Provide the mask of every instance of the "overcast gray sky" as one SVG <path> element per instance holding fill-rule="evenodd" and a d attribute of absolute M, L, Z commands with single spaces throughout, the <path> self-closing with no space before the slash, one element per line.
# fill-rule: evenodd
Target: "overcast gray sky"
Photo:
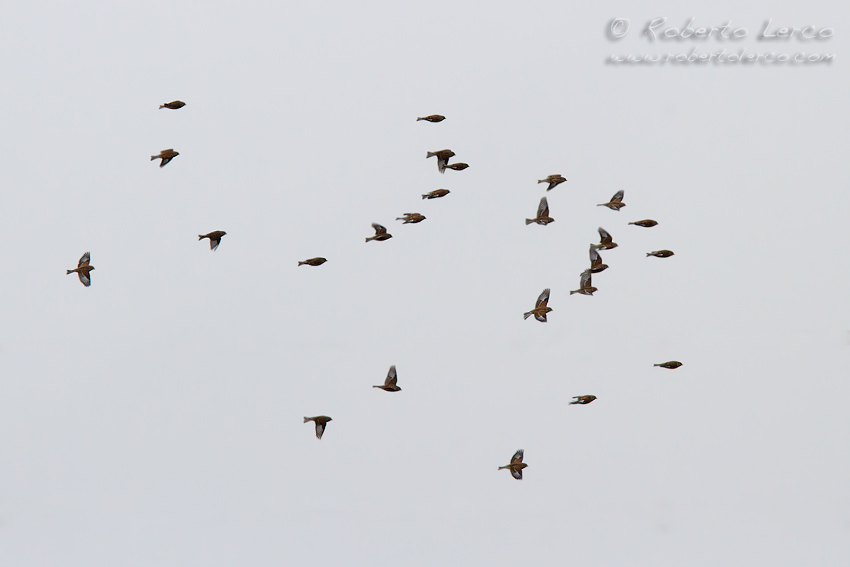
<path fill-rule="evenodd" d="M 7 251 L 0 336 L 0 562 L 4 566 L 454 565 L 850 565 L 850 372 L 850 271 L 847 266 L 847 37 L 850 9 L 831 2 L 593 2 L 274 3 L 274 2 L 9 3 L 0 22 L 3 180 L 0 232 Z M 611 54 L 688 53 L 693 49 L 836 54 L 831 65 L 610 65 Z M 648 41 L 639 30 L 658 16 L 673 25 L 744 26 L 744 40 Z M 593 277 L 595 296 L 572 295 L 602 225 L 620 246 L 600 253 L 610 269 Z M 828 41 L 757 41 L 769 17 L 776 26 L 832 28 Z M 425 151 L 451 148 L 470 168 L 441 175 Z M 552 289 L 548 324 L 521 318 L 546 286 Z M 95 267 L 90 289 L 66 273 L 88 249 Z M 521 447 L 528 465 L 521 482 L 498 470 Z M 554 224 L 525 226 L 546 193 Z M 374 390 L 393 363 L 398 367 L 400 394 Z M 629 18 L 630 34 L 616 42 L 605 37 L 611 18 Z M 333 416 L 321 442 L 302 416 Z M 374 221 L 387 226 L 393 239 L 363 244 Z M 619 212 L 596 206 L 622 188 L 627 206 Z M 228 232 L 216 253 L 196 236 L 215 230 Z M 555 172 L 570 180 L 547 193 L 535 181 Z M 164 169 L 148 159 L 166 147 L 181 153 Z M 404 227 L 395 217 L 419 211 L 428 220 Z M 590 406 L 568 406 L 572 395 L 598 395 Z M 448 116 L 439 125 L 414 120 L 432 112 Z M 440 187 L 451 194 L 425 202 L 419 195 Z M 295 266 L 313 255 L 329 259 L 320 267 Z M 685 363 L 675 372 L 651 366 L 672 359 Z M 660 222 L 650 230 L 626 224 L 646 217 Z M 645 258 L 646 251 L 673 249 L 669 259 Z M 175 98 L 188 104 L 179 111 L 157 109 Z"/>

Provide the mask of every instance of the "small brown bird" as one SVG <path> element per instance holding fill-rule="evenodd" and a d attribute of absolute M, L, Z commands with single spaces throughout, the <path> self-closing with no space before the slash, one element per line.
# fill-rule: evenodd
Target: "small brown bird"
<path fill-rule="evenodd" d="M 591 271 L 592 270 L 588 269 L 581 273 L 580 280 L 580 288 L 577 290 L 570 291 L 570 295 L 576 293 L 593 296 L 593 292 L 597 291 L 597 288 L 591 285 Z"/>
<path fill-rule="evenodd" d="M 469 167 L 469 165 L 465 163 L 459 162 L 460 163 L 448 164 L 445 167 L 448 169 L 456 170 L 457 171 L 461 171 Z"/>
<path fill-rule="evenodd" d="M 298 266 L 303 265 L 317 266 L 321 265 L 327 261 L 324 257 L 317 257 L 316 258 L 306 259 L 308 260 L 298 262 Z"/>
<path fill-rule="evenodd" d="M 607 203 L 596 205 L 599 206 L 605 206 L 612 210 L 619 211 L 621 208 L 626 206 L 622 201 L 625 191 L 621 190 L 616 192 L 609 202 Z"/>
<path fill-rule="evenodd" d="M 315 427 L 316 437 L 321 440 L 323 434 L 327 423 L 333 419 L 327 416 L 316 416 L 314 417 L 304 417 L 304 423 L 311 421 L 315 422 Z"/>
<path fill-rule="evenodd" d="M 559 184 L 567 181 L 568 180 L 559 174 L 553 174 L 541 180 L 538 180 L 538 184 L 541 183 L 548 183 L 547 191 L 551 190 Z"/>
<path fill-rule="evenodd" d="M 642 220 L 634 222 L 630 222 L 627 224 L 631 225 L 635 225 L 648 228 L 651 227 L 658 225 L 657 221 L 656 221 L 649 219 L 644 219 L 646 220 Z"/>
<path fill-rule="evenodd" d="M 597 251 L 600 247 L 600 245 L 590 244 L 589 256 L 591 263 L 590 269 L 591 273 L 598 273 L 603 271 L 608 268 L 608 264 L 603 264 L 600 256 Z"/>
<path fill-rule="evenodd" d="M 534 223 L 545 226 L 555 220 L 549 216 L 549 208 L 547 199 L 545 196 L 541 198 L 538 208 L 536 217 L 532 219 L 526 219 L 524 224 L 528 225 Z"/>
<path fill-rule="evenodd" d="M 165 103 L 159 106 L 159 109 L 165 108 L 170 109 L 179 109 L 185 106 L 185 103 L 181 101 L 177 100 L 167 103 Z"/>
<path fill-rule="evenodd" d="M 436 155 L 437 160 L 438 170 L 443 174 L 450 158 L 456 155 L 452 150 L 448 149 L 444 149 L 434 152 L 428 151 L 426 155 L 426 159 Z"/>
<path fill-rule="evenodd" d="M 601 239 L 598 248 L 603 250 L 607 250 L 615 248 L 619 245 L 613 242 L 613 240 L 611 236 L 606 230 L 599 226 L 598 231 Z"/>
<path fill-rule="evenodd" d="M 580 396 L 574 396 L 574 401 L 570 401 L 570 405 L 578 404 L 581 405 L 585 405 L 590 403 L 597 399 L 597 397 L 593 395 L 584 395 Z"/>
<path fill-rule="evenodd" d="M 180 154 L 172 149 L 166 149 L 161 151 L 158 155 L 151 156 L 151 161 L 157 159 L 161 159 L 160 168 L 164 167 L 167 164 L 175 157 Z"/>
<path fill-rule="evenodd" d="M 416 121 L 420 121 L 424 120 L 433 123 L 437 123 L 445 120 L 445 116 L 440 115 L 436 114 L 423 117 L 418 117 Z"/>
<path fill-rule="evenodd" d="M 66 274 L 77 273 L 80 280 L 86 288 L 91 285 L 90 272 L 96 268 L 90 265 L 90 252 L 87 251 L 78 261 L 78 267 L 72 270 L 66 270 Z"/>
<path fill-rule="evenodd" d="M 386 228 L 376 223 L 372 223 L 371 227 L 373 227 L 375 231 L 375 235 L 371 237 L 367 237 L 364 241 L 368 242 L 371 240 L 382 241 L 387 240 L 393 236 L 388 233 Z"/>
<path fill-rule="evenodd" d="M 682 364 L 682 363 L 678 361 L 668 361 L 668 362 L 652 365 L 655 367 L 660 367 L 670 369 L 676 369 L 683 365 Z"/>
<path fill-rule="evenodd" d="M 543 322 L 547 322 L 547 313 L 552 311 L 553 309 L 547 306 L 550 295 L 550 288 L 545 288 L 538 298 L 534 309 L 528 312 L 524 313 L 524 320 L 533 314 L 536 320 Z"/>
<path fill-rule="evenodd" d="M 661 258 L 666 258 L 671 256 L 675 253 L 669 250 L 658 250 L 660 251 L 655 251 L 645 254 L 648 256 L 646 257 L 653 256 Z"/>
<path fill-rule="evenodd" d="M 440 198 L 450 193 L 450 191 L 446 189 L 438 189 L 422 195 L 422 199 L 431 199 Z"/>
<path fill-rule="evenodd" d="M 214 231 L 204 235 L 199 235 L 199 241 L 205 238 L 209 238 L 210 242 L 210 249 L 215 251 L 219 245 L 223 236 L 227 233 L 223 231 Z"/>
<path fill-rule="evenodd" d="M 404 213 L 404 216 L 395 220 L 402 220 L 405 222 L 402 224 L 414 223 L 418 223 L 426 219 L 425 216 L 418 213 Z"/>
<path fill-rule="evenodd" d="M 379 388 L 386 391 L 390 392 L 394 392 L 401 391 L 401 388 L 397 386 L 397 374 L 395 365 L 392 365 L 389 369 L 387 376 L 383 385 L 376 385 L 372 387 Z"/>
<path fill-rule="evenodd" d="M 497 470 L 509 469 L 513 477 L 518 480 L 522 480 L 523 477 L 522 470 L 528 466 L 528 465 L 522 462 L 523 461 L 524 451 L 520 448 L 513 456 L 509 464 L 504 466 L 500 466 Z"/>

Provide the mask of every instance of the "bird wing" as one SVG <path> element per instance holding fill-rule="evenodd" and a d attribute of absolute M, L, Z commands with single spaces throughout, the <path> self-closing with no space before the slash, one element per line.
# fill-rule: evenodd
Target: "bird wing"
<path fill-rule="evenodd" d="M 83 284 L 83 285 L 87 287 L 91 286 L 90 273 L 85 273 L 82 271 L 78 272 L 77 272 L 80 280 Z"/>
<path fill-rule="evenodd" d="M 612 242 L 612 238 L 610 234 L 604 229 L 601 227 L 599 227 L 598 230 L 601 239 L 601 243 L 608 243 Z"/>
<path fill-rule="evenodd" d="M 78 268 L 87 265 L 89 265 L 90 261 L 90 252 L 86 251 L 84 254 L 79 260 L 78 263 Z"/>
<path fill-rule="evenodd" d="M 160 167 L 161 168 L 168 164 L 168 163 L 174 158 L 172 157 L 161 156 L 161 160 Z"/>
<path fill-rule="evenodd" d="M 326 424 L 325 423 L 321 423 L 318 421 L 316 421 L 315 429 L 317 438 L 321 439 L 325 429 Z"/>
<path fill-rule="evenodd" d="M 591 287 L 591 272 L 589 269 L 582 272 L 580 279 L 580 289 L 587 289 Z"/>
<path fill-rule="evenodd" d="M 591 268 L 595 268 L 600 265 L 601 265 L 602 261 L 598 253 L 595 245 L 591 244 L 589 251 L 589 255 L 591 263 Z"/>
<path fill-rule="evenodd" d="M 520 469 L 511 468 L 510 471 L 512 475 L 515 479 L 522 480 L 523 477 L 522 470 Z"/>
<path fill-rule="evenodd" d="M 624 190 L 619 190 L 621 191 L 616 192 L 612 198 L 611 199 L 611 203 L 622 202 L 624 195 Z"/>
<path fill-rule="evenodd" d="M 546 307 L 550 296 L 550 288 L 545 288 L 538 298 L 535 308 Z"/>
<path fill-rule="evenodd" d="M 221 237 L 217 237 L 210 237 L 210 247 L 212 251 L 216 250 L 219 245 L 221 241 Z"/>
<path fill-rule="evenodd" d="M 389 369 L 387 376 L 385 380 L 385 386 L 395 386 L 397 383 L 397 374 L 395 365 L 392 365 Z"/>
<path fill-rule="evenodd" d="M 517 451 L 516 452 L 511 459 L 511 464 L 520 463 L 523 461 L 524 452 L 525 451 L 521 449 Z"/>
<path fill-rule="evenodd" d="M 549 209 L 548 202 L 545 196 L 541 198 L 537 212 L 537 217 L 539 218 L 543 217 L 547 217 L 549 213 Z"/>
<path fill-rule="evenodd" d="M 371 226 L 374 228 L 376 236 L 377 235 L 385 234 L 387 233 L 387 229 L 383 226 L 373 222 Z"/>

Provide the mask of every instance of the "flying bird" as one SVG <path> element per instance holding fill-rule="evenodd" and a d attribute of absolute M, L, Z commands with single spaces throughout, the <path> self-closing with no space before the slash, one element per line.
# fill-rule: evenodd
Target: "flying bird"
<path fill-rule="evenodd" d="M 446 189 L 438 189 L 422 195 L 422 199 L 431 199 L 440 198 L 450 193 L 450 191 Z"/>
<path fill-rule="evenodd" d="M 179 155 L 179 152 L 177 152 L 172 149 L 166 149 L 161 151 L 158 155 L 151 156 L 151 161 L 157 159 L 161 159 L 161 162 L 159 166 L 161 168 L 168 164 L 173 158 Z"/>
<path fill-rule="evenodd" d="M 631 225 L 635 225 L 648 228 L 651 227 L 658 225 L 657 221 L 656 221 L 649 219 L 644 219 L 646 220 L 642 220 L 634 222 L 630 222 L 627 224 Z"/>
<path fill-rule="evenodd" d="M 434 152 L 428 151 L 426 155 L 426 159 L 436 155 L 437 160 L 438 170 L 443 174 L 450 158 L 456 155 L 452 150 L 448 149 L 444 149 Z"/>
<path fill-rule="evenodd" d="M 91 285 L 90 272 L 96 268 L 90 265 L 90 252 L 87 251 L 79 260 L 77 268 L 71 270 L 67 270 L 65 274 L 77 273 L 80 280 L 85 287 L 89 287 Z"/>
<path fill-rule="evenodd" d="M 550 288 L 546 288 L 539 296 L 536 303 L 535 308 L 528 312 L 524 313 L 524 320 L 533 314 L 536 320 L 543 322 L 547 322 L 547 313 L 552 311 L 553 309 L 547 306 L 550 295 Z"/>
<path fill-rule="evenodd" d="M 185 106 L 184 102 L 177 100 L 171 102 L 165 103 L 159 106 L 159 109 L 165 108 L 170 109 L 179 109 Z"/>
<path fill-rule="evenodd" d="M 590 403 L 597 399 L 597 397 L 593 395 L 584 395 L 580 396 L 574 396 L 574 401 L 570 401 L 570 405 L 578 404 L 581 405 L 585 405 Z"/>
<path fill-rule="evenodd" d="M 416 121 L 420 121 L 424 120 L 433 123 L 437 123 L 445 120 L 445 116 L 437 114 L 427 116 L 423 117 L 418 117 Z"/>
<path fill-rule="evenodd" d="M 647 253 L 646 252 L 647 257 L 652 256 L 658 257 L 661 258 L 666 258 L 671 256 L 675 253 L 669 250 L 658 250 L 660 251 L 655 251 Z"/>
<path fill-rule="evenodd" d="M 199 241 L 205 238 L 209 238 L 210 242 L 210 249 L 214 251 L 219 245 L 223 236 L 227 234 L 225 233 L 227 232 L 218 230 L 219 231 L 214 231 L 204 235 L 199 235 Z"/>
<path fill-rule="evenodd" d="M 316 416 L 314 417 L 304 417 L 304 423 L 311 421 L 315 422 L 315 427 L 316 437 L 321 440 L 323 434 L 327 423 L 333 419 L 327 416 Z"/>
<path fill-rule="evenodd" d="M 660 367 L 670 369 L 676 369 L 683 365 L 682 364 L 682 363 L 678 361 L 670 361 L 662 363 L 652 365 L 655 367 Z"/>
<path fill-rule="evenodd" d="M 546 190 L 549 191 L 559 184 L 567 181 L 568 180 L 559 174 L 552 174 L 541 180 L 538 180 L 538 184 L 541 183 L 547 183 L 549 184 Z"/>
<path fill-rule="evenodd" d="M 513 477 L 518 480 L 522 480 L 523 477 L 522 470 L 528 466 L 528 465 L 522 462 L 523 461 L 524 451 L 520 448 L 513 456 L 509 464 L 504 466 L 500 466 L 497 470 L 509 469 Z"/>
<path fill-rule="evenodd" d="M 298 261 L 298 266 L 303 265 L 317 266 L 321 265 L 327 261 L 324 257 L 317 257 L 302 261 Z"/>
<path fill-rule="evenodd" d="M 536 217 L 532 219 L 526 219 L 524 224 L 528 225 L 534 223 L 545 226 L 555 220 L 549 216 L 549 208 L 547 199 L 545 196 L 541 198 L 538 208 Z"/>
<path fill-rule="evenodd" d="M 389 369 L 387 376 L 383 385 L 376 385 L 372 388 L 379 388 L 386 391 L 390 392 L 394 392 L 401 391 L 401 388 L 397 384 L 397 374 L 395 365 L 392 365 Z"/>
<path fill-rule="evenodd" d="M 616 192 L 609 202 L 597 205 L 598 206 L 605 206 L 612 210 L 619 211 L 621 208 L 626 206 L 622 201 L 625 191 L 621 190 Z"/>
<path fill-rule="evenodd" d="M 418 223 L 427 218 L 425 216 L 418 213 L 404 213 L 404 217 L 396 218 L 396 220 L 402 220 L 405 222 L 402 224 L 414 223 Z"/>
<path fill-rule="evenodd" d="M 589 256 L 591 261 L 590 272 L 593 273 L 598 273 L 603 271 L 608 268 L 608 264 L 603 264 L 600 256 L 597 251 L 601 245 L 590 244 Z"/>
<path fill-rule="evenodd" d="M 580 288 L 577 290 L 570 291 L 570 295 L 576 293 L 593 296 L 593 292 L 597 291 L 597 288 L 591 285 L 591 269 L 587 269 L 580 275 Z"/>
<path fill-rule="evenodd" d="M 598 249 L 607 250 L 615 248 L 619 245 L 613 242 L 613 240 L 611 236 L 606 230 L 599 226 L 598 231 L 600 237 L 600 244 L 598 245 Z"/>
<path fill-rule="evenodd" d="M 376 223 L 372 223 L 371 227 L 373 227 L 375 231 L 375 235 L 371 237 L 367 237 L 364 241 L 368 242 L 371 240 L 382 241 L 387 240 L 393 236 L 388 233 L 386 228 Z"/>
<path fill-rule="evenodd" d="M 460 163 L 448 164 L 445 167 L 445 168 L 454 170 L 459 171 L 461 171 L 469 167 L 469 165 L 465 163 L 459 162 Z"/>

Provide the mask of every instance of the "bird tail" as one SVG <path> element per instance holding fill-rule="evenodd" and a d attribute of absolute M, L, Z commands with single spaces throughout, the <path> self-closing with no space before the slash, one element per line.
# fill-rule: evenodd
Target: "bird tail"
<path fill-rule="evenodd" d="M 428 198 L 428 195 L 427 194 L 423 194 L 422 197 L 423 200 Z"/>
<path fill-rule="evenodd" d="M 310 419 L 312 418 L 304 417 L 303 417 L 304 421 L 304 423 L 306 423 L 312 420 Z"/>
<path fill-rule="evenodd" d="M 306 262 L 300 261 L 298 261 L 298 266 L 303 265 L 301 264 L 306 264 Z"/>
<path fill-rule="evenodd" d="M 380 388 L 383 386 L 378 385 L 374 385 L 373 388 Z"/>
<path fill-rule="evenodd" d="M 628 225 L 634 225 L 637 223 L 633 222 L 629 222 Z"/>
<path fill-rule="evenodd" d="M 573 401 L 568 403 L 570 404 L 568 405 L 572 405 L 579 404 L 579 402 L 577 401 Z"/>
<path fill-rule="evenodd" d="M 499 469 L 497 470 L 500 470 L 505 469 L 510 467 L 506 466 L 501 466 L 497 468 Z"/>
<path fill-rule="evenodd" d="M 663 365 L 660 364 L 653 364 L 654 367 L 659 367 Z"/>
<path fill-rule="evenodd" d="M 435 153 L 428 151 L 426 155 L 426 159 L 436 155 Z"/>
<path fill-rule="evenodd" d="M 653 255 L 650 253 L 646 253 L 647 258 L 648 257 Z"/>
<path fill-rule="evenodd" d="M 541 183 L 542 183 L 546 182 L 545 178 L 544 180 L 538 180 L 538 184 Z"/>
<path fill-rule="evenodd" d="M 203 239 L 204 237 L 205 239 L 205 235 L 198 235 L 199 237 L 199 241 Z"/>
<path fill-rule="evenodd" d="M 66 275 L 69 274 L 70 274 L 74 271 L 72 270 L 66 270 Z"/>
<path fill-rule="evenodd" d="M 528 225 L 534 222 L 536 222 L 532 219 L 525 219 L 525 224 Z"/>
<path fill-rule="evenodd" d="M 607 204 L 599 204 L 596 206 L 607 206 Z"/>
<path fill-rule="evenodd" d="M 529 312 L 525 312 L 527 313 L 524 313 L 524 320 L 528 318 L 533 313 Z"/>
<path fill-rule="evenodd" d="M 156 159 L 157 159 L 158 156 L 151 156 L 150 159 L 152 161 Z"/>
<path fill-rule="evenodd" d="M 418 121 L 424 120 L 424 118 L 423 117 L 419 117 L 415 120 Z"/>
<path fill-rule="evenodd" d="M 163 104 L 159 106 L 159 109 L 161 109 L 165 107 L 167 105 Z"/>
<path fill-rule="evenodd" d="M 574 290 L 572 291 L 570 291 L 570 295 L 575 294 L 573 293 L 578 293 L 578 291 Z"/>
<path fill-rule="evenodd" d="M 368 243 L 371 239 L 370 237 L 366 237 L 365 239 L 365 243 L 366 242 Z"/>

